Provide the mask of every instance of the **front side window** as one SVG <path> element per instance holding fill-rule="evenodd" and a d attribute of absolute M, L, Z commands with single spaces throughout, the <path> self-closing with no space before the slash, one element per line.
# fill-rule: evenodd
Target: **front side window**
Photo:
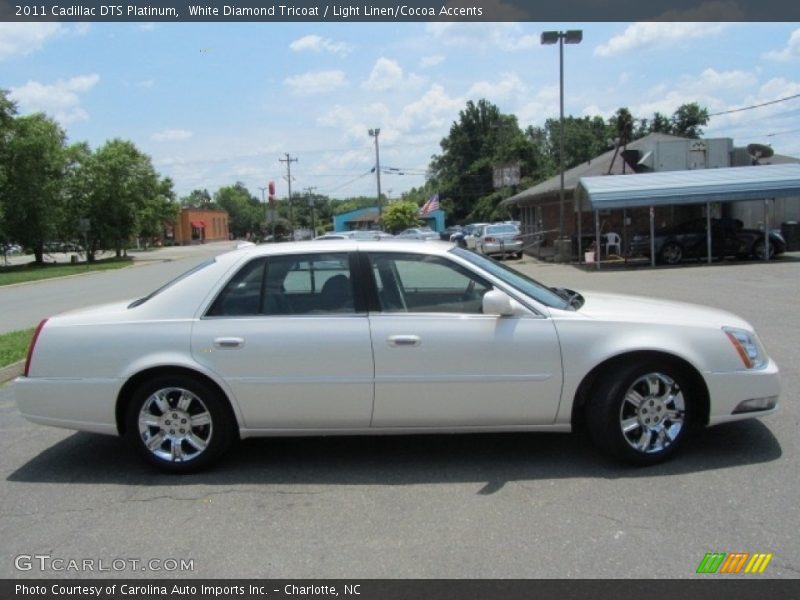
<path fill-rule="evenodd" d="M 353 293 L 348 254 L 343 253 L 275 256 L 259 258 L 246 263 L 231 279 L 208 310 L 207 316 L 255 316 L 300 315 L 354 312 Z"/>
<path fill-rule="evenodd" d="M 412 254 L 375 254 L 368 255 L 376 283 L 380 307 L 383 312 L 452 313 L 480 314 L 482 310 L 482 299 L 484 294 L 491 289 L 491 285 L 466 269 L 441 257 Z"/>

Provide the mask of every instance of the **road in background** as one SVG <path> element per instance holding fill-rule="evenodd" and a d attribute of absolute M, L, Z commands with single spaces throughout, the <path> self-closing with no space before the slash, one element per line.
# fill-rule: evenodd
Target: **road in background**
<path fill-rule="evenodd" d="M 0 286 L 0 333 L 34 327 L 41 319 L 63 312 L 97 304 L 141 297 L 180 274 L 206 258 L 235 248 L 236 242 L 222 242 L 199 245 L 164 248 L 147 252 L 132 252 L 134 266 L 117 270 L 105 271 L 70 277 L 45 280 L 18 285 Z"/>

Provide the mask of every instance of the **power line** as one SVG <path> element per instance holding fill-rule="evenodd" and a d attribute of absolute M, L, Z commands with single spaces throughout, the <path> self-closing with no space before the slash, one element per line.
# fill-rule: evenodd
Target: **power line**
<path fill-rule="evenodd" d="M 711 117 L 740 112 L 757 108 L 778 103 L 800 97 L 800 94 L 796 94 L 791 96 L 759 104 L 749 106 L 720 112 L 707 115 L 709 118 Z"/>
<path fill-rule="evenodd" d="M 764 136 L 766 137 L 773 137 L 786 134 L 790 134 L 800 132 L 800 129 L 796 129 L 792 130 L 780 132 L 778 132 L 767 134 Z"/>

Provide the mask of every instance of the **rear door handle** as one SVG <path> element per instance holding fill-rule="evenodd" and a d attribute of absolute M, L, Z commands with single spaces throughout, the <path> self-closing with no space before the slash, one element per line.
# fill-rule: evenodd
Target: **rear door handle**
<path fill-rule="evenodd" d="M 219 349 L 237 349 L 243 347 L 245 340 L 239 337 L 220 337 L 214 339 L 214 346 Z"/>
<path fill-rule="evenodd" d="M 404 347 L 419 346 L 421 342 L 420 337 L 415 335 L 395 335 L 387 337 L 387 341 L 390 346 L 398 347 L 402 346 Z"/>

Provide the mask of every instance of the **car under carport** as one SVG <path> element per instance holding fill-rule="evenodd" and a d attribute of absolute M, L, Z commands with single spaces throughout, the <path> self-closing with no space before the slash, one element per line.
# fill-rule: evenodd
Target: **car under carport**
<path fill-rule="evenodd" d="M 595 235 L 597 247 L 601 242 L 599 216 L 601 211 L 642 207 L 650 207 L 651 264 L 655 266 L 654 235 L 655 231 L 654 214 L 655 207 L 694 204 L 705 204 L 708 227 L 710 232 L 711 203 L 721 203 L 754 200 L 763 200 L 766 225 L 769 202 L 777 198 L 800 198 L 800 164 L 782 164 L 757 166 L 606 176 L 582 177 L 577 187 L 576 196 L 578 211 L 592 210 L 595 216 Z M 712 238 L 709 234 L 707 259 L 710 264 L 712 257 Z M 600 261 L 595 261 L 596 268 L 600 269 Z M 769 244 L 769 237 L 765 235 L 765 244 Z M 767 248 L 764 257 L 770 257 Z"/>

